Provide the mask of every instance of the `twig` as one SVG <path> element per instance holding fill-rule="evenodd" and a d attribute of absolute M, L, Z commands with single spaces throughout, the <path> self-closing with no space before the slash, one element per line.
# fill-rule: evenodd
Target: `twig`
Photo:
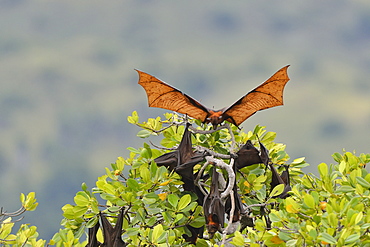
<path fill-rule="evenodd" d="M 243 208 L 246 210 L 252 207 L 261 207 L 269 205 L 272 205 L 276 203 L 274 202 L 272 203 L 268 203 L 256 204 L 252 204 L 245 207 Z"/>
<path fill-rule="evenodd" d="M 143 128 L 151 131 L 157 134 L 162 132 L 167 129 L 173 126 L 174 125 L 180 125 L 180 124 L 173 122 L 171 123 L 167 126 L 159 130 L 154 130 L 156 129 L 151 128 L 139 123 L 136 123 L 135 125 L 141 128 Z"/>
<path fill-rule="evenodd" d="M 207 162 L 205 162 L 199 171 L 197 177 L 196 177 L 194 182 L 198 187 L 203 194 L 206 195 L 208 194 L 207 191 L 206 192 L 200 182 L 200 178 L 201 178 L 203 173 L 205 169 L 210 163 L 210 161 L 209 163 L 207 159 Z"/>
<path fill-rule="evenodd" d="M 229 221 L 227 227 L 224 228 L 223 232 L 222 245 L 225 244 L 227 234 L 229 233 L 229 229 L 233 224 L 233 219 L 235 208 L 235 203 L 234 192 L 235 191 L 231 190 L 229 195 L 231 200 L 231 208 L 229 216 Z"/>
<path fill-rule="evenodd" d="M 207 156 L 206 158 L 207 162 L 205 163 L 212 163 L 217 166 L 221 168 L 226 170 L 228 174 L 229 182 L 228 180 L 228 185 L 224 192 L 222 193 L 221 194 L 221 199 L 225 199 L 230 193 L 230 192 L 233 188 L 235 181 L 235 174 L 232 168 L 234 159 L 231 159 L 230 164 L 231 165 L 227 164 L 221 160 L 215 158 L 211 156 Z"/>
<path fill-rule="evenodd" d="M 161 147 L 153 143 L 149 140 L 150 144 L 156 148 L 158 149 L 167 150 L 172 150 L 172 151 L 177 149 L 177 146 L 171 148 Z"/>
<path fill-rule="evenodd" d="M 205 147 L 200 146 L 196 146 L 195 149 L 198 151 L 202 152 L 206 152 L 215 157 L 223 159 L 230 159 L 231 157 L 231 155 L 221 154 L 214 151 Z"/>
<path fill-rule="evenodd" d="M 231 140 L 230 153 L 234 153 L 232 152 L 235 148 L 235 146 L 236 144 L 234 135 L 230 125 L 226 123 L 225 125 L 227 128 L 231 137 Z"/>

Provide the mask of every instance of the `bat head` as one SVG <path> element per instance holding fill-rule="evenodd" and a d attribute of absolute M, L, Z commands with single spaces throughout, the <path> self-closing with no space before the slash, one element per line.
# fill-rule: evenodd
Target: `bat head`
<path fill-rule="evenodd" d="M 207 218 L 207 223 L 206 227 L 209 235 L 209 238 L 213 238 L 214 234 L 221 229 L 221 228 L 218 217 L 214 214 L 210 214 Z"/>
<path fill-rule="evenodd" d="M 223 109 L 217 111 L 209 110 L 209 111 L 206 118 L 205 123 L 210 123 L 212 124 L 214 129 L 216 129 L 218 125 L 222 123 L 225 119 L 224 120 Z"/>

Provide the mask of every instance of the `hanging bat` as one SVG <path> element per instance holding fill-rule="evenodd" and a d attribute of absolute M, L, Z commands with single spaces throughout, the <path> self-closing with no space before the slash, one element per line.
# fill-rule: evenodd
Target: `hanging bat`
<path fill-rule="evenodd" d="M 202 162 L 207 154 L 205 153 L 196 151 L 194 152 L 192 148 L 191 133 L 188 128 L 191 124 L 187 123 L 182 139 L 176 151 L 170 152 L 162 155 L 153 160 L 160 166 L 166 166 L 169 170 L 173 170 L 181 176 L 181 180 L 184 182 L 183 187 L 185 191 L 190 191 L 194 192 L 199 196 L 203 197 L 203 193 L 198 194 L 194 182 L 195 178 L 193 172 L 193 167 L 200 162 Z M 202 204 L 203 200 L 200 201 Z"/>
<path fill-rule="evenodd" d="M 203 209 L 206 221 L 206 227 L 211 239 L 217 231 L 221 231 L 221 227 L 222 229 L 224 225 L 225 212 L 225 208 L 224 204 L 221 199 L 218 183 L 219 178 L 219 174 L 216 170 L 216 167 L 213 167 L 212 177 L 210 191 L 208 195 L 204 199 Z"/>
<path fill-rule="evenodd" d="M 284 165 L 285 169 L 282 173 L 281 176 L 282 179 L 285 185 L 284 191 L 283 192 L 279 197 L 284 199 L 285 198 L 289 196 L 288 192 L 291 191 L 290 181 L 289 166 L 290 165 Z"/>
<path fill-rule="evenodd" d="M 86 246 L 87 247 L 98 247 L 102 244 L 97 240 L 97 236 L 96 235 L 100 226 L 99 222 L 97 222 L 92 228 L 88 228 L 88 242 Z"/>
<path fill-rule="evenodd" d="M 126 247 L 126 243 L 123 241 L 121 236 L 122 234 L 122 229 L 123 221 L 124 213 L 123 215 L 124 208 L 122 208 L 118 216 L 117 221 L 114 227 L 111 224 L 105 216 L 101 213 L 100 214 L 103 231 L 104 241 L 105 242 L 99 246 L 103 247 Z"/>
<path fill-rule="evenodd" d="M 269 152 L 265 146 L 259 141 L 261 152 L 260 156 L 262 161 L 265 165 L 267 167 L 269 167 L 272 173 L 272 179 L 270 184 L 271 186 L 271 190 L 280 184 L 284 184 L 285 185 L 284 190 L 280 195 L 274 196 L 274 198 L 278 197 L 281 198 L 285 198 L 288 196 L 287 192 L 291 190 L 290 183 L 289 172 L 287 166 L 285 171 L 280 175 L 279 174 L 277 170 L 272 163 L 269 157 Z"/>
<path fill-rule="evenodd" d="M 183 182 L 183 189 L 186 191 L 190 191 L 196 194 L 198 198 L 197 201 L 199 205 L 203 205 L 204 196 L 198 187 L 194 185 L 195 176 L 193 170 L 194 166 L 200 162 L 202 162 L 207 154 L 205 153 L 196 151 L 194 152 L 192 148 L 191 133 L 188 128 L 191 124 L 187 123 L 185 129 L 182 139 L 176 151 L 170 152 L 158 157 L 153 160 L 160 166 L 166 166 L 169 170 L 174 171 L 180 175 Z M 191 237 L 185 234 L 183 236 L 186 242 L 189 242 L 195 244 L 198 237 L 203 234 L 203 227 L 197 228 L 187 225 L 187 227 L 191 233 Z"/>
<path fill-rule="evenodd" d="M 277 106 L 283 105 L 283 91 L 286 84 L 289 80 L 287 71 L 289 64 L 278 71 L 262 84 L 241 98 L 229 107 L 218 110 L 213 110 L 206 107 L 196 100 L 153 76 L 141 71 L 137 70 L 139 77 L 138 83 L 145 89 L 148 99 L 149 107 L 157 107 L 181 113 L 200 120 L 204 123 L 211 123 L 215 128 L 225 120 L 237 126 L 238 126 L 248 118 L 258 111 Z"/>
<path fill-rule="evenodd" d="M 259 153 L 260 153 L 258 149 L 254 147 L 254 146 L 250 140 L 248 140 L 246 144 L 240 148 L 240 150 L 235 154 L 237 154 L 237 158 L 235 160 L 235 165 L 237 169 L 241 169 L 247 166 L 262 163 L 262 161 Z"/>

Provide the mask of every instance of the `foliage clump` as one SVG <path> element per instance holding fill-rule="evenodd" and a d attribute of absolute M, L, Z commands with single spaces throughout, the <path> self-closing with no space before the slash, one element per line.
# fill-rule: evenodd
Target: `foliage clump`
<path fill-rule="evenodd" d="M 249 140 L 257 147 L 259 139 L 269 151 L 270 159 L 280 173 L 288 166 L 290 175 L 291 190 L 288 197 L 284 199 L 273 196 L 282 193 L 271 187 L 272 172 L 261 163 L 245 167 L 235 174 L 238 188 L 238 193 L 241 197 L 245 211 L 240 220 L 240 227 L 231 233 L 219 232 L 215 234 L 213 239 L 209 239 L 206 232 L 196 242 L 196 246 L 280 246 L 370 246 L 370 213 L 369 209 L 370 187 L 370 176 L 365 167 L 370 161 L 370 154 L 336 153 L 333 156 L 335 163 L 328 165 L 323 163 L 318 166 L 318 176 L 303 173 L 301 169 L 309 165 L 301 157 L 291 161 L 284 144 L 274 142 L 277 133 L 266 131 L 264 127 L 258 126 L 252 131 L 244 132 L 234 126 L 211 131 L 210 127 L 194 120 L 192 142 L 195 148 L 205 149 L 221 155 L 229 155 L 237 152 L 239 148 Z M 139 148 L 129 147 L 130 155 L 126 158 L 118 157 L 117 161 L 106 169 L 106 174 L 98 178 L 96 186 L 90 191 L 84 183 L 74 198 L 74 204 L 68 204 L 62 207 L 64 218 L 61 224 L 65 227 L 55 234 L 49 245 L 64 246 L 86 246 L 93 236 L 98 242 L 103 243 L 106 237 L 100 229 L 86 240 L 81 242 L 88 229 L 92 229 L 100 220 L 102 214 L 109 220 L 110 224 L 115 225 L 121 211 L 123 216 L 121 236 L 126 246 L 188 246 L 183 236 L 191 234 L 187 226 L 199 228 L 205 225 L 202 206 L 198 205 L 196 195 L 183 190 L 181 177 L 177 173 L 155 163 L 154 159 L 169 151 L 152 144 L 145 143 Z M 184 130 L 183 120 L 175 114 L 165 114 L 165 119 L 157 118 L 141 123 L 135 111 L 127 120 L 143 129 L 137 133 L 140 138 L 157 138 L 162 135 L 160 145 L 172 151 L 180 143 Z M 11 237 L 10 233 L 4 235 L 5 222 L 1 221 L 0 242 Z M 204 169 L 204 175 L 212 169 L 200 163 L 194 167 L 194 173 Z M 203 186 L 209 188 L 209 181 L 205 181 Z M 228 159 L 218 158 L 227 163 Z"/>

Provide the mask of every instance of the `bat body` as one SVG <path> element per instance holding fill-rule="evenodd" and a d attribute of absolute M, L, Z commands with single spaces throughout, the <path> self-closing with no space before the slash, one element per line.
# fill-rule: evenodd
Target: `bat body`
<path fill-rule="evenodd" d="M 188 123 L 185 128 L 185 130 L 181 141 L 176 151 L 170 152 L 162 155 L 153 160 L 159 165 L 162 166 L 166 166 L 169 170 L 173 170 L 180 175 L 183 182 L 184 182 L 183 186 L 184 190 L 189 191 L 195 192 L 198 196 L 203 198 L 203 193 L 198 194 L 194 182 L 195 178 L 193 172 L 193 167 L 200 162 L 204 160 L 206 154 L 202 152 L 193 151 L 192 146 L 191 137 L 191 133 L 188 128 L 191 125 Z M 203 200 L 201 200 L 199 204 L 202 204 Z"/>
<path fill-rule="evenodd" d="M 88 242 L 86 246 L 87 247 L 100 247 L 101 245 L 101 243 L 97 240 L 97 236 L 96 235 L 100 226 L 99 222 L 97 222 L 94 227 L 88 229 Z"/>
<path fill-rule="evenodd" d="M 216 170 L 216 167 L 213 167 L 213 170 L 210 190 L 209 194 L 205 198 L 203 207 L 206 220 L 206 227 L 210 238 L 213 238 L 214 235 L 218 230 L 219 232 L 224 225 L 225 211 L 225 206 L 221 199 L 219 188 L 218 184 L 219 174 Z"/>
<path fill-rule="evenodd" d="M 103 247 L 126 247 L 126 243 L 122 240 L 121 234 L 122 236 L 122 231 L 123 219 L 124 215 L 123 212 L 124 208 L 122 208 L 118 216 L 117 221 L 115 226 L 113 227 L 106 217 L 101 213 L 100 214 L 103 231 L 104 241 L 105 242 L 99 246 Z"/>
<path fill-rule="evenodd" d="M 277 197 L 281 198 L 285 198 L 289 195 L 287 193 L 291 190 L 289 173 L 288 166 L 285 166 L 285 170 L 280 176 L 277 170 L 272 163 L 269 157 L 269 152 L 265 146 L 259 141 L 261 152 L 261 159 L 265 166 L 270 168 L 272 173 L 272 179 L 270 184 L 271 186 L 271 190 L 280 184 L 284 184 L 284 190 L 280 195 L 274 196 Z"/>
<path fill-rule="evenodd" d="M 248 140 L 246 144 L 236 153 L 238 157 L 235 160 L 235 165 L 237 169 L 241 169 L 247 166 L 262 163 L 259 150 L 256 148 L 254 146 L 250 140 Z"/>
<path fill-rule="evenodd" d="M 204 123 L 211 123 L 215 128 L 224 121 L 227 121 L 237 126 L 238 126 L 248 118 L 258 111 L 276 106 L 283 105 L 283 91 L 286 84 L 289 80 L 287 73 L 288 65 L 278 71 L 262 84 L 241 98 L 229 107 L 221 109 L 216 111 L 208 108 L 203 105 L 196 100 L 153 76 L 141 71 L 137 70 L 139 77 L 138 83 L 145 89 L 148 99 L 149 107 L 157 107 L 181 113 L 200 120 Z"/>
<path fill-rule="evenodd" d="M 183 187 L 185 191 L 190 191 L 195 193 L 198 197 L 197 201 L 199 205 L 203 205 L 204 196 L 198 187 L 195 186 L 194 182 L 195 178 L 193 170 L 194 166 L 200 162 L 202 162 L 207 154 L 202 152 L 193 151 L 192 146 L 191 137 L 191 133 L 188 128 L 191 124 L 187 123 L 182 139 L 179 145 L 175 151 L 164 154 L 153 160 L 160 166 L 166 166 L 169 170 L 174 171 L 180 175 L 183 182 Z M 195 244 L 198 236 L 203 234 L 203 227 L 197 228 L 187 225 L 187 227 L 191 233 L 191 236 L 183 235 L 186 241 Z"/>

